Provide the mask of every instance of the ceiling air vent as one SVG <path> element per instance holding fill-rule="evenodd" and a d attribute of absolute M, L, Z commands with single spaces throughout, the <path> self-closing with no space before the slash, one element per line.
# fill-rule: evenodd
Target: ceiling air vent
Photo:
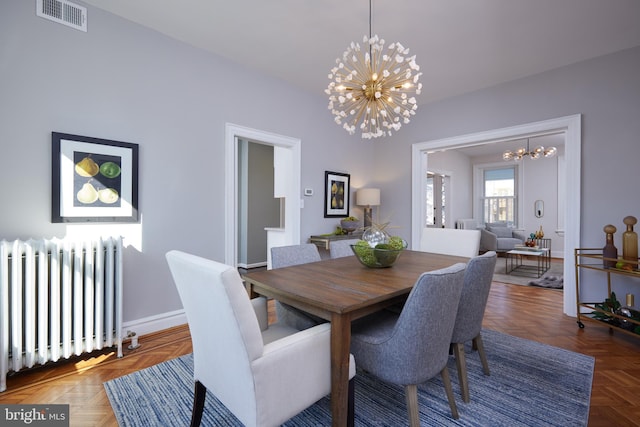
<path fill-rule="evenodd" d="M 87 10 L 85 7 L 77 5 L 66 0 L 36 0 L 36 12 L 37 16 L 74 28 L 86 32 L 87 30 Z"/>

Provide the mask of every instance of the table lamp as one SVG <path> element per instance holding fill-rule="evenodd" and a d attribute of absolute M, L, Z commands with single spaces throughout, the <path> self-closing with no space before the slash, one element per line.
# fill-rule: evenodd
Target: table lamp
<path fill-rule="evenodd" d="M 360 206 L 364 206 L 364 227 L 366 228 L 372 226 L 372 206 L 380 206 L 380 190 L 375 188 L 363 188 L 356 191 L 356 204 Z"/>

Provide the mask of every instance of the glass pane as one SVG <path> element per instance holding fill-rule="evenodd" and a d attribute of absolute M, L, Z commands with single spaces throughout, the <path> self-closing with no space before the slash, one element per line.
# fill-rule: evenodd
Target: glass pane
<path fill-rule="evenodd" d="M 515 166 L 484 170 L 484 180 L 483 219 L 486 223 L 491 222 L 504 221 L 511 225 L 515 225 L 516 206 L 516 195 Z"/>
<path fill-rule="evenodd" d="M 443 177 L 441 178 L 442 194 L 442 198 L 441 203 L 442 201 L 441 216 L 441 224 L 439 224 L 443 227 L 446 226 L 446 194 L 448 190 L 447 185 L 448 180 Z"/>
<path fill-rule="evenodd" d="M 513 167 L 508 168 L 487 170 L 484 171 L 484 197 L 507 196 L 515 196 L 515 172 Z"/>
<path fill-rule="evenodd" d="M 433 175 L 428 175 L 426 182 L 426 189 L 427 193 L 425 198 L 426 202 L 426 210 L 425 214 L 426 222 L 425 226 L 434 225 L 434 208 L 435 210 L 434 203 L 434 184 Z"/>
<path fill-rule="evenodd" d="M 484 199 L 484 216 L 485 222 L 491 222 L 504 221 L 511 225 L 515 225 L 515 199 L 512 197 L 488 197 Z"/>

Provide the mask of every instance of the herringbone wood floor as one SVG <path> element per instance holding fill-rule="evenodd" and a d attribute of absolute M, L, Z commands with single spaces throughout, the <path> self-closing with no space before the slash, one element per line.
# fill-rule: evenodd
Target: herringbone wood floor
<path fill-rule="evenodd" d="M 559 291 L 493 282 L 483 325 L 487 328 L 594 356 L 596 360 L 589 419 L 589 426 L 640 426 L 640 339 L 620 333 L 610 333 L 607 327 L 587 323 L 584 329 L 579 329 L 574 319 L 562 314 L 562 295 Z M 187 326 L 181 326 L 140 338 L 141 347 L 135 350 L 125 349 L 125 357 L 117 359 L 111 351 L 13 375 L 8 380 L 8 390 L 0 394 L 0 403 L 59 403 L 70 404 L 71 426 L 113 426 L 117 424 L 103 387 L 104 382 L 185 354 L 192 350 Z"/>

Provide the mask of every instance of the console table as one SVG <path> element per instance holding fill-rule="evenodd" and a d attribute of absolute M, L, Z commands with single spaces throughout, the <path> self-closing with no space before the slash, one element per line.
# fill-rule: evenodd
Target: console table
<path fill-rule="evenodd" d="M 321 249 L 330 250 L 330 242 L 333 241 L 349 239 L 361 239 L 363 232 L 353 232 L 349 234 L 335 235 L 336 234 L 327 235 L 313 235 L 309 237 L 309 242 L 315 244 Z"/>

